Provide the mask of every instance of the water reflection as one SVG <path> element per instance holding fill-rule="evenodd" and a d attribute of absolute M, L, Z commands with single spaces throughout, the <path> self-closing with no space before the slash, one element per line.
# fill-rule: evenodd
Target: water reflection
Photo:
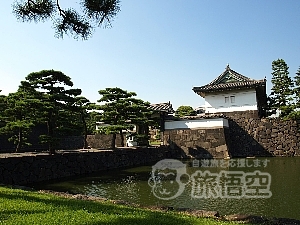
<path fill-rule="evenodd" d="M 161 205 L 184 208 L 202 209 L 219 211 L 222 214 L 242 213 L 268 216 L 273 217 L 284 217 L 300 219 L 299 209 L 300 205 L 300 192 L 298 188 L 300 181 L 300 158 L 268 158 L 270 161 L 267 166 L 262 165 L 249 167 L 199 167 L 193 167 L 193 161 L 187 161 L 183 162 L 187 165 L 187 174 L 191 175 L 199 170 L 204 171 L 208 170 L 212 173 L 219 173 L 222 171 L 235 171 L 252 172 L 256 170 L 270 174 L 272 179 L 271 184 L 272 197 L 268 198 L 243 198 L 239 199 L 225 198 L 192 198 L 191 194 L 192 186 L 190 181 L 186 186 L 182 194 L 174 199 L 164 200 L 156 198 L 151 191 L 151 187 L 147 184 L 151 174 L 152 166 L 146 166 L 121 170 L 105 171 L 85 177 L 79 177 L 75 179 L 40 185 L 35 185 L 36 188 L 50 189 L 58 191 L 67 191 L 71 193 L 78 193 L 106 198 L 110 199 L 123 200 L 144 205 Z"/>

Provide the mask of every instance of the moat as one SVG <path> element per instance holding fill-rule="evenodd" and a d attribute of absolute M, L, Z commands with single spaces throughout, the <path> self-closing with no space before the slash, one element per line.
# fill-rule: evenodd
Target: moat
<path fill-rule="evenodd" d="M 258 171 L 262 174 L 269 174 L 269 195 L 234 198 L 218 196 L 205 198 L 198 195 L 193 192 L 193 182 L 188 182 L 184 188 L 183 192 L 176 198 L 166 200 L 161 198 L 155 197 L 149 184 L 149 178 L 151 177 L 152 165 L 112 171 L 104 171 L 84 176 L 49 183 L 35 184 L 34 187 L 38 189 L 46 189 L 67 192 L 75 194 L 79 194 L 91 195 L 111 199 L 122 200 L 143 205 L 148 205 L 169 206 L 179 208 L 186 208 L 212 210 L 219 211 L 222 215 L 239 213 L 246 214 L 261 215 L 269 217 L 280 217 L 300 219 L 299 209 L 300 207 L 300 191 L 298 187 L 300 183 L 300 157 L 285 158 L 277 157 L 275 158 L 255 158 L 244 159 L 247 164 L 239 164 L 244 160 L 234 159 L 235 164 L 227 166 L 221 165 L 224 161 L 208 161 L 206 166 L 198 166 L 192 161 L 181 161 L 188 166 L 186 172 L 190 176 L 200 171 L 203 173 L 207 171 L 211 174 L 233 173 L 236 172 L 240 174 L 253 174 L 254 171 Z"/>

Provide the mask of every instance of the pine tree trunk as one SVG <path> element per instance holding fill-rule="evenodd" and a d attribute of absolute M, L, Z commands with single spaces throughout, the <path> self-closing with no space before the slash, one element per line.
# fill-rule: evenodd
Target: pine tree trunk
<path fill-rule="evenodd" d="M 122 130 L 120 130 L 121 146 L 124 147 L 125 147 L 124 138 Z"/>
<path fill-rule="evenodd" d="M 114 132 L 112 135 L 111 145 L 111 149 L 115 149 L 116 138 L 116 134 Z"/>
<path fill-rule="evenodd" d="M 85 119 L 83 114 L 81 114 L 82 121 L 84 128 L 84 144 L 83 149 L 87 149 L 88 148 L 87 137 L 87 127 Z"/>
<path fill-rule="evenodd" d="M 115 149 L 116 145 L 115 147 L 116 143 L 116 133 L 113 133 L 112 137 L 111 148 L 111 149 Z M 118 118 L 117 114 L 114 119 L 113 125 L 117 125 Z"/>
<path fill-rule="evenodd" d="M 55 154 L 55 149 L 53 147 L 53 127 L 52 122 L 50 119 L 47 123 L 48 133 L 49 138 L 48 142 L 48 146 L 49 154 Z"/>
<path fill-rule="evenodd" d="M 18 132 L 18 144 L 17 144 L 15 152 L 19 152 L 21 148 L 22 144 L 22 131 L 21 127 L 19 127 Z"/>

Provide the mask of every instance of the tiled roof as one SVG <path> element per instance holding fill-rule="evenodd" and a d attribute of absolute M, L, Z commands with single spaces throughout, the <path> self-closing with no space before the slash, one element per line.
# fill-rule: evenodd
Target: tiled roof
<path fill-rule="evenodd" d="M 214 85 L 207 85 L 199 87 L 195 87 L 192 89 L 196 92 L 208 92 L 213 91 L 226 90 L 242 88 L 242 87 L 249 88 L 259 86 L 266 82 L 264 81 L 266 80 L 254 80 L 250 81 L 240 82 L 230 83 L 226 83 Z"/>
<path fill-rule="evenodd" d="M 224 72 L 211 82 L 209 84 L 199 87 L 195 87 L 194 86 L 193 91 L 201 95 L 201 96 L 206 92 L 212 92 L 216 91 L 229 90 L 243 88 L 250 88 L 265 85 L 266 81 L 265 79 L 259 80 L 257 80 L 251 79 L 245 76 L 240 74 L 233 70 L 227 64 L 227 66 Z"/>
<path fill-rule="evenodd" d="M 173 113 L 175 112 L 173 108 L 171 103 L 169 102 L 165 103 L 152 104 L 151 103 L 150 108 L 155 111 L 165 112 L 169 113 Z"/>

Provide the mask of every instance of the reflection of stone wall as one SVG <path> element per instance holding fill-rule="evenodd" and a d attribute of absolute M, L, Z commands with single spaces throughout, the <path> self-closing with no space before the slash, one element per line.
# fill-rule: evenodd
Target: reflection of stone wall
<path fill-rule="evenodd" d="M 155 163 L 161 159 L 172 156 L 168 155 L 168 151 L 164 148 L 156 148 L 151 148 L 129 149 L 111 151 L 105 150 L 107 151 L 65 151 L 59 152 L 55 155 L 51 155 L 44 153 L 31 154 L 27 153 L 11 154 L 4 154 L 0 155 L 0 183 L 9 184 L 17 184 L 22 185 L 37 182 L 60 178 L 91 173 L 94 172 L 117 168 L 128 167 L 132 167 L 151 163 Z"/>
<path fill-rule="evenodd" d="M 164 131 L 164 144 L 169 146 L 172 150 L 182 150 L 182 157 L 208 158 L 224 158 L 228 157 L 228 147 L 226 142 L 225 133 L 226 128 L 217 128 L 215 129 L 196 129 L 190 130 L 192 129 L 180 130 L 168 130 Z"/>

